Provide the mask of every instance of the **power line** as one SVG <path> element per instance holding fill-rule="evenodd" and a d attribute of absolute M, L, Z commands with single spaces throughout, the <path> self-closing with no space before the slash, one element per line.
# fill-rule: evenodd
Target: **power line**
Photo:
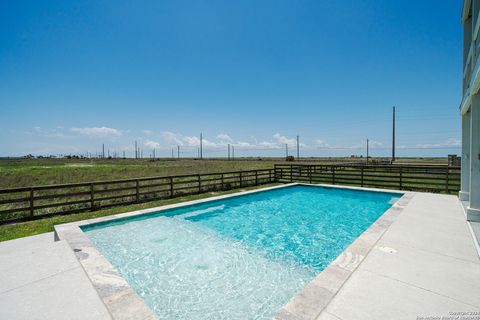
<path fill-rule="evenodd" d="M 366 160 L 366 161 L 368 165 L 369 151 L 369 139 L 367 139 L 367 145 Z"/>
<path fill-rule="evenodd" d="M 392 129 L 392 162 L 395 161 L 395 106 L 393 106 L 393 112 Z"/>
<path fill-rule="evenodd" d="M 203 159 L 203 136 L 201 132 L 200 135 L 200 159 Z"/>
<path fill-rule="evenodd" d="M 297 150 L 297 160 L 301 159 L 300 158 L 299 149 L 299 135 L 297 135 L 296 140 L 297 146 L 296 144 Z"/>

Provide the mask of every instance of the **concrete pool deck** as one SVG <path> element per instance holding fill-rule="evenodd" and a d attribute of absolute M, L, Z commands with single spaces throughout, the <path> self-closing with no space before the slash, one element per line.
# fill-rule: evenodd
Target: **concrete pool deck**
<path fill-rule="evenodd" d="M 59 241 L 55 242 L 53 232 L 8 241 L 0 242 L 0 319 L 14 320 L 19 319 L 43 320 L 48 319 L 69 319 L 82 320 L 87 319 L 110 320 L 110 315 L 71 249 L 65 241 Z"/>
<path fill-rule="evenodd" d="M 362 259 L 340 288 L 317 314 L 305 316 L 301 311 L 288 315 L 288 319 L 416 319 L 421 317 L 452 316 L 451 312 L 480 312 L 480 261 L 471 232 L 458 199 L 453 196 L 412 192 L 412 197 Z M 110 319 L 111 315 L 70 248 L 65 241 L 53 242 L 53 235 L 47 234 L 0 243 L 0 319 Z"/>
<path fill-rule="evenodd" d="M 332 319 L 420 319 L 430 317 L 450 317 L 454 319 L 463 312 L 472 312 L 472 319 L 480 319 L 480 260 L 460 202 L 457 197 L 437 194 L 416 193 L 408 205 L 389 228 L 353 274 L 317 319 L 327 320 Z"/>

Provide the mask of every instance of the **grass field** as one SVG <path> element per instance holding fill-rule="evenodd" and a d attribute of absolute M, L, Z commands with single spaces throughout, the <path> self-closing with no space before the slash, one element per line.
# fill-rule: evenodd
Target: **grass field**
<path fill-rule="evenodd" d="M 181 160 L 177 161 L 163 160 L 153 162 L 146 159 L 100 159 L 90 160 L 68 159 L 32 159 L 10 160 L 0 160 L 0 189 L 41 185 L 111 180 L 157 176 L 163 176 L 206 173 L 271 168 L 276 163 L 282 163 L 284 159 L 267 158 L 263 160 L 247 159 L 231 161 L 223 160 Z M 446 164 L 446 158 L 399 158 L 397 163 L 434 164 Z M 362 159 L 340 158 L 307 158 L 305 162 L 328 163 L 339 163 L 355 161 L 363 161 Z M 372 159 L 373 160 L 385 160 L 388 158 Z"/>
<path fill-rule="evenodd" d="M 0 189 L 7 188 L 54 184 L 70 183 L 121 179 L 189 174 L 209 173 L 230 171 L 271 168 L 273 165 L 273 161 L 238 161 L 204 160 L 157 161 L 153 162 L 146 159 L 136 160 L 131 159 L 97 160 L 36 159 L 32 160 L 6 160 L 0 161 Z"/>

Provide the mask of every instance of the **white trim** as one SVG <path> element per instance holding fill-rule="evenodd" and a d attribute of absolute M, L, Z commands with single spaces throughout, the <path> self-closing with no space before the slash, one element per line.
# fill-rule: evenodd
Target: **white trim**
<path fill-rule="evenodd" d="M 462 15 L 462 21 L 465 22 L 467 20 L 469 11 L 470 11 L 472 2 L 471 0 L 464 0 L 463 4 Z"/>
<path fill-rule="evenodd" d="M 460 108 L 461 115 L 464 115 L 469 110 L 471 103 L 470 87 L 466 92 L 464 97 L 461 103 Z"/>
<path fill-rule="evenodd" d="M 478 63 L 478 59 L 476 59 L 475 63 L 475 67 L 472 73 L 471 79 L 470 82 L 469 87 L 466 92 L 462 101 L 460 109 L 462 115 L 466 113 L 469 109 L 471 104 L 471 96 L 476 94 L 479 90 L 480 86 L 480 63 Z"/>
<path fill-rule="evenodd" d="M 471 225 L 471 222 L 467 221 L 468 228 L 470 231 L 471 235 L 473 239 L 474 245 L 477 251 L 477 253 L 479 256 L 480 258 L 480 245 Z"/>
<path fill-rule="evenodd" d="M 476 18 L 476 23 L 473 30 L 472 40 L 472 44 L 476 39 L 478 34 L 478 32 L 480 28 L 480 9 L 479 11 Z"/>
<path fill-rule="evenodd" d="M 465 65 L 463 75 L 464 79 L 466 77 L 469 64 L 470 64 L 473 70 L 473 59 L 471 59 L 473 54 L 473 39 L 470 45 L 470 48 L 466 59 L 467 63 Z"/>
<path fill-rule="evenodd" d="M 480 257 L 480 245 L 479 240 L 476 236 L 471 225 L 471 222 L 467 220 L 466 222 L 469 230 L 471 234 L 472 238 L 472 240 L 477 251 L 478 256 Z M 462 208 L 465 218 L 467 218 L 467 209 L 468 203 L 465 201 L 460 201 L 460 204 Z"/>

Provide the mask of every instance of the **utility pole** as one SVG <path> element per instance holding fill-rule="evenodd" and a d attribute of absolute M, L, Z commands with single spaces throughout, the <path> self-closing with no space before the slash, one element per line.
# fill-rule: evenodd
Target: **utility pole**
<path fill-rule="evenodd" d="M 288 157 L 288 144 L 285 144 L 286 157 Z"/>
<path fill-rule="evenodd" d="M 102 146 L 102 158 L 105 158 L 105 147 L 103 143 Z"/>
<path fill-rule="evenodd" d="M 135 141 L 135 159 L 138 159 L 138 152 L 137 141 Z"/>
<path fill-rule="evenodd" d="M 234 154 L 235 150 L 233 144 L 232 146 L 232 160 L 234 160 L 235 156 L 235 152 Z"/>
<path fill-rule="evenodd" d="M 298 161 L 300 157 L 299 154 L 299 135 L 297 135 L 296 140 L 297 146 L 296 144 L 297 150 L 297 159 Z"/>
<path fill-rule="evenodd" d="M 228 160 L 230 160 L 230 144 L 228 144 Z"/>
<path fill-rule="evenodd" d="M 203 157 L 203 136 L 201 132 L 200 134 L 200 158 L 202 161 Z"/>
<path fill-rule="evenodd" d="M 155 147 L 153 150 L 153 160 L 155 161 L 156 156 L 155 155 Z"/>
<path fill-rule="evenodd" d="M 368 165 L 369 153 L 369 139 L 367 139 L 367 141 L 366 148 L 367 146 L 366 152 L 367 150 L 366 155 L 366 162 Z"/>
<path fill-rule="evenodd" d="M 173 147 L 171 151 L 172 161 L 174 158 L 174 148 Z"/>
<path fill-rule="evenodd" d="M 123 159 L 125 159 L 125 151 L 123 151 Z"/>
<path fill-rule="evenodd" d="M 395 118 L 396 114 L 395 110 L 395 106 L 393 106 L 393 110 L 392 133 L 392 164 L 394 160 L 395 162 L 395 125 L 396 127 Z"/>
<path fill-rule="evenodd" d="M 177 157 L 179 161 L 180 158 L 180 147 L 178 144 L 177 149 Z"/>

